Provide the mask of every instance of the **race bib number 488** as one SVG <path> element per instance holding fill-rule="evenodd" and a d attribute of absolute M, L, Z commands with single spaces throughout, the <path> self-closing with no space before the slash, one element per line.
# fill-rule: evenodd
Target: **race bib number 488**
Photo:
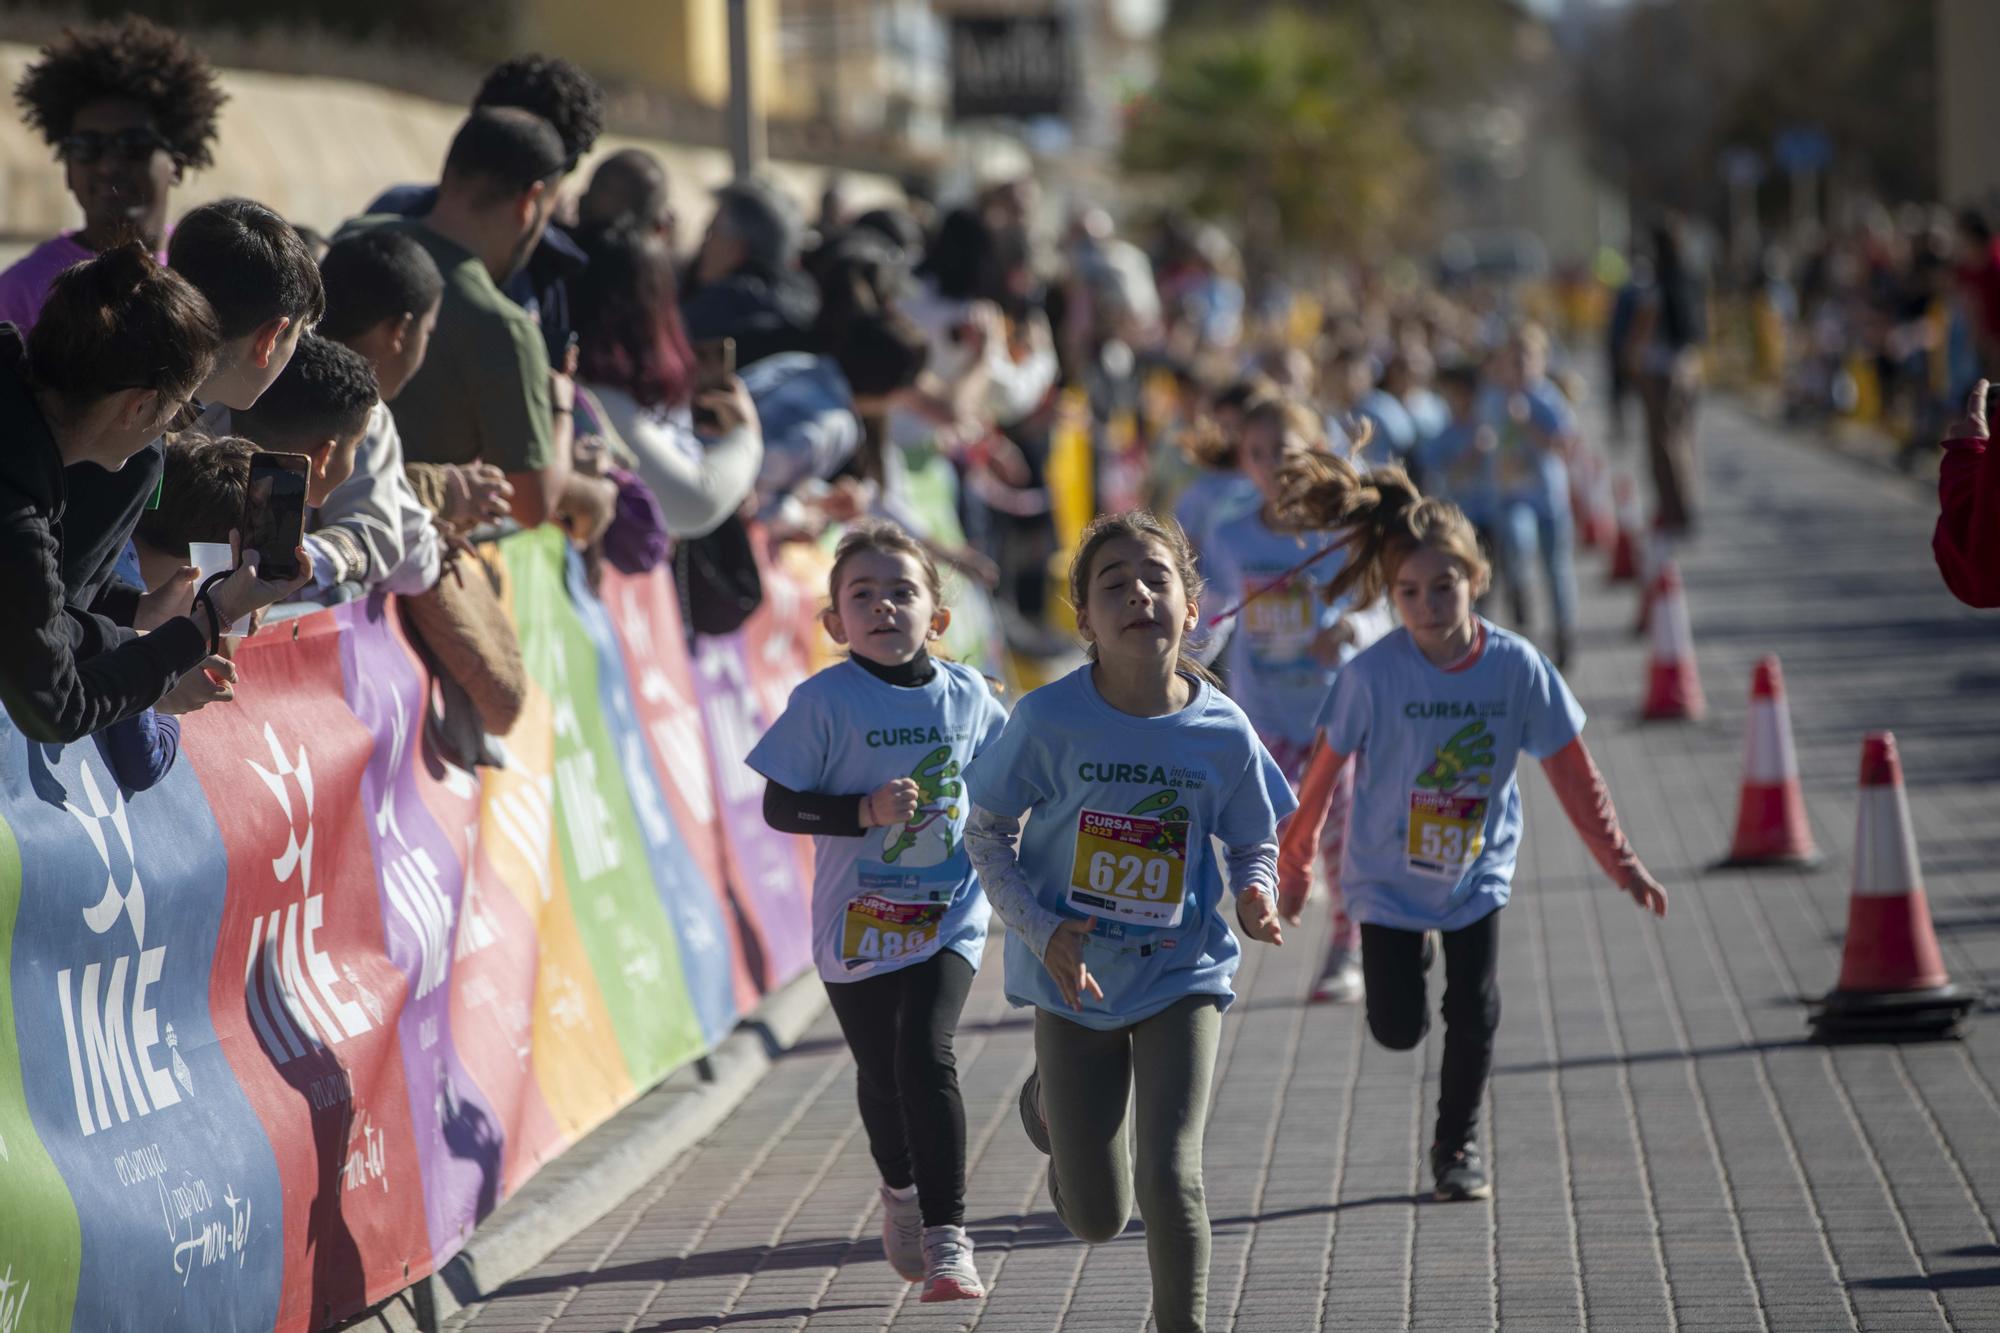
<path fill-rule="evenodd" d="M 1180 919 L 1184 898 L 1189 823 L 1135 815 L 1083 810 L 1079 818 L 1067 904 L 1088 915 L 1152 927 L 1172 926 Z"/>
<path fill-rule="evenodd" d="M 844 915 L 841 956 L 844 965 L 852 972 L 882 962 L 911 958 L 934 949 L 939 942 L 938 929 L 946 908 L 941 904 L 898 903 L 876 895 L 864 895 L 849 902 Z"/>

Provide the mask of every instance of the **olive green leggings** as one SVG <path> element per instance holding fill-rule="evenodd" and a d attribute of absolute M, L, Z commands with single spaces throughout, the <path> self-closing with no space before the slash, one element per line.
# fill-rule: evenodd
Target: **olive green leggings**
<path fill-rule="evenodd" d="M 1220 1007 L 1216 996 L 1192 994 L 1142 1022 L 1110 1031 L 1089 1029 L 1043 1009 L 1035 1013 L 1035 1038 L 1042 1099 L 1052 1150 L 1050 1190 L 1059 1217 L 1077 1237 L 1092 1244 L 1108 1241 L 1124 1231 L 1135 1199 L 1144 1222 L 1156 1320 L 1161 1333 L 1199 1333 L 1203 1329 L 1211 1240 L 1202 1174 L 1202 1143 L 1219 1032 Z"/>

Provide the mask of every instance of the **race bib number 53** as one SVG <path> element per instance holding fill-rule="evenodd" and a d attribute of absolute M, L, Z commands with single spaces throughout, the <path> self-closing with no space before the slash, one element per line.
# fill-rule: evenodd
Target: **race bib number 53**
<path fill-rule="evenodd" d="M 1187 821 L 1172 821 L 1137 815 L 1084 810 L 1079 816 L 1068 902 L 1071 907 L 1088 915 L 1151 927 L 1169 927 L 1177 923 L 1183 907 L 1189 825 Z"/>
<path fill-rule="evenodd" d="M 1418 874 L 1457 881 L 1483 850 L 1487 798 L 1480 796 L 1452 795 L 1415 790 L 1410 797 L 1407 861 L 1409 869 Z"/>

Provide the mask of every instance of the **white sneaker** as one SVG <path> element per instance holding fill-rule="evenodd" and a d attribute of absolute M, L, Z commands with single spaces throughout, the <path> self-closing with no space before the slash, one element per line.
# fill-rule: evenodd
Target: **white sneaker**
<path fill-rule="evenodd" d="M 1366 991 L 1358 957 L 1352 950 L 1336 949 L 1328 957 L 1325 969 L 1313 992 L 1312 998 L 1315 1003 L 1353 1003 L 1361 999 Z"/>
<path fill-rule="evenodd" d="M 879 1190 L 882 1207 L 882 1244 L 885 1257 L 898 1274 L 910 1282 L 922 1281 L 926 1275 L 925 1254 L 925 1230 L 922 1223 L 920 1203 L 914 1186 L 903 1192 L 895 1191 L 885 1184 Z"/>
<path fill-rule="evenodd" d="M 923 1228 L 923 1247 L 925 1263 L 925 1285 L 920 1300 L 924 1303 L 984 1299 L 986 1292 L 973 1261 L 974 1243 L 962 1227 L 948 1226 Z"/>

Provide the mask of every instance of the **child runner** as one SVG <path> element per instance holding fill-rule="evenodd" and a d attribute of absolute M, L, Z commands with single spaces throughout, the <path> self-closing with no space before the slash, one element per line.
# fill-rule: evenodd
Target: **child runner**
<path fill-rule="evenodd" d="M 1174 518 L 1199 559 L 1208 547 L 1216 525 L 1254 509 L 1259 499 L 1253 483 L 1241 472 L 1238 453 L 1245 410 L 1252 400 L 1273 391 L 1267 381 L 1242 380 L 1220 391 L 1212 404 L 1210 429 L 1189 434 L 1185 443 L 1190 460 L 1200 471 L 1180 492 L 1174 504 Z"/>
<path fill-rule="evenodd" d="M 1539 564 L 1549 592 L 1554 663 L 1566 667 L 1575 642 L 1577 587 L 1574 565 L 1575 532 L 1570 503 L 1567 457 L 1579 442 L 1574 412 L 1547 372 L 1547 335 L 1534 323 L 1516 327 L 1495 359 L 1495 377 L 1482 399 L 1482 415 L 1497 437 L 1492 459 L 1498 501 L 1496 519 L 1506 558 L 1516 621 L 1525 630 L 1531 598 L 1527 592 L 1531 568 Z"/>
<path fill-rule="evenodd" d="M 954 1032 L 983 950 L 989 913 L 962 843 L 968 812 L 960 775 L 970 760 L 999 735 L 1007 717 L 978 672 L 931 656 L 927 648 L 950 623 L 936 567 L 920 543 L 892 524 L 872 521 L 850 531 L 836 548 L 824 628 L 851 656 L 802 683 L 746 761 L 767 779 L 765 818 L 774 829 L 814 835 L 813 938 L 817 967 L 858 1068 L 858 1099 L 872 1154 L 881 1172 L 884 1255 L 903 1278 L 924 1283 L 923 1302 L 981 1298 L 985 1294 L 963 1224 L 967 1134 L 952 1045 Z"/>
<path fill-rule="evenodd" d="M 1155 1316 L 1163 1333 L 1202 1328 L 1211 1239 L 1201 1172 L 1202 1140 L 1221 1012 L 1229 1004 L 1241 947 L 1217 912 L 1223 885 L 1211 841 L 1220 838 L 1243 932 L 1276 945 L 1282 939 L 1273 899 L 1277 822 L 1295 807 L 1289 787 L 1240 710 L 1202 677 L 1183 644 L 1198 622 L 1201 587 L 1192 552 L 1179 532 L 1145 512 L 1097 519 L 1084 533 L 1070 571 L 1071 596 L 1092 661 L 1021 700 L 1001 737 L 966 772 L 973 813 L 966 839 L 995 910 L 1006 924 L 1005 991 L 1011 1003 L 1034 1006 L 1037 1068 L 1021 1089 L 1020 1110 L 1029 1139 L 1052 1158 L 1048 1187 L 1057 1213 L 1079 1239 L 1100 1244 L 1123 1231 L 1135 1197 L 1145 1223 Z"/>
<path fill-rule="evenodd" d="M 1644 908 L 1664 917 L 1668 897 L 1624 837 L 1602 778 L 1579 737 L 1585 716 L 1555 668 L 1525 640 L 1474 615 L 1471 604 L 1490 576 L 1469 523 L 1454 505 L 1420 497 L 1403 474 L 1391 468 L 1362 477 L 1337 457 L 1308 454 L 1288 464 L 1280 513 L 1307 527 L 1351 527 L 1350 562 L 1334 580 L 1331 591 L 1388 589 L 1403 624 L 1341 669 L 1321 716 L 1321 738 L 1302 789 L 1300 814 L 1285 830 L 1280 882 L 1282 908 L 1296 920 L 1333 781 L 1352 757 L 1357 773 L 1342 875 L 1349 911 L 1361 921 L 1368 1021 L 1376 1040 L 1393 1049 L 1412 1049 L 1428 1029 L 1426 931 L 1440 931 L 1445 959 L 1445 1040 L 1431 1165 L 1438 1199 L 1484 1198 L 1491 1190 L 1475 1133 L 1498 1021 L 1497 925 L 1508 898 L 1523 824 L 1515 765 L 1522 751 L 1540 759 L 1568 816 L 1606 873 Z"/>
<path fill-rule="evenodd" d="M 1385 612 L 1358 606 L 1352 596 L 1329 601 L 1321 595 L 1347 562 L 1335 531 L 1300 531 L 1280 522 L 1275 511 L 1281 467 L 1289 458 L 1325 447 L 1317 414 L 1296 400 L 1267 396 L 1253 401 L 1246 416 L 1239 455 L 1242 468 L 1262 498 L 1261 507 L 1218 526 L 1206 553 L 1209 604 L 1223 614 L 1241 604 L 1241 610 L 1215 624 L 1203 658 L 1222 655 L 1231 694 L 1289 781 L 1296 783 L 1303 774 L 1315 731 L 1318 713 L 1339 667 L 1389 628 Z M 1344 774 L 1335 785 L 1320 851 L 1334 922 L 1328 955 L 1313 993 L 1314 1000 L 1347 1003 L 1362 997 L 1359 926 L 1343 909 L 1338 876 L 1352 779 Z M 1317 551 L 1321 558 L 1299 569 Z"/>

